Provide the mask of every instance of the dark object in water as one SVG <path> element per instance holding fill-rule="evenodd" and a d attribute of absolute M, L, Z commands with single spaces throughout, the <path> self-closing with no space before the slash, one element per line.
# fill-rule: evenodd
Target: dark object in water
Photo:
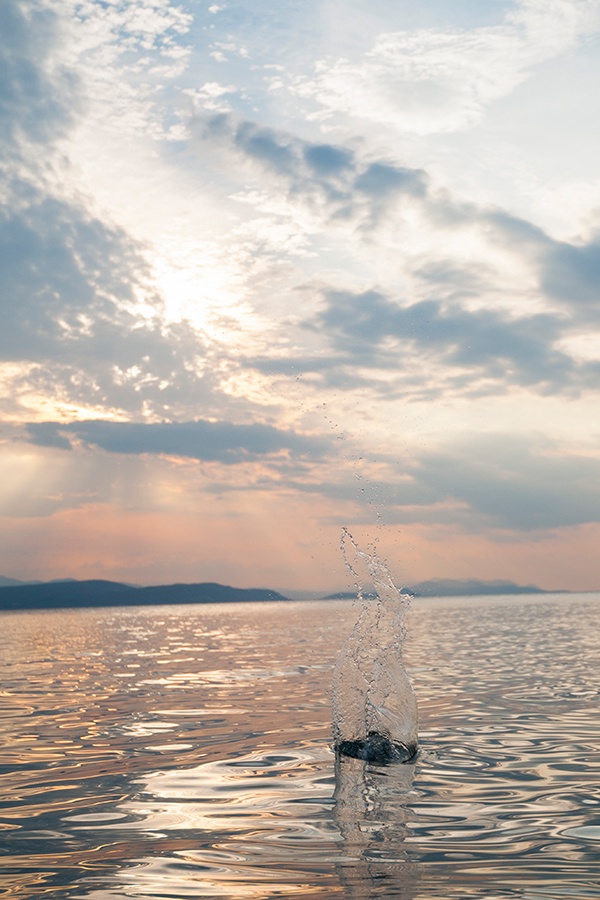
<path fill-rule="evenodd" d="M 336 744 L 335 749 L 338 754 L 348 756 L 368 762 L 383 765 L 394 763 L 404 763 L 413 759 L 416 754 L 416 747 L 409 748 L 400 742 L 393 741 L 387 736 L 371 731 L 366 738 L 354 740 L 343 740 Z"/>

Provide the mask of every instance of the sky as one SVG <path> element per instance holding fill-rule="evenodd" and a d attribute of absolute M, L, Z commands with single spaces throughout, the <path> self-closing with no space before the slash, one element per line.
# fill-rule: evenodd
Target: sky
<path fill-rule="evenodd" d="M 16 579 L 107 578 L 141 584 L 205 581 L 299 592 L 348 589 L 348 576 L 339 547 L 343 527 L 363 546 L 375 546 L 400 586 L 431 578 L 508 579 L 549 589 L 600 590 L 600 117 L 600 0 L 398 0 L 183 0 L 4 0 L 0 5 L 0 574 Z"/>

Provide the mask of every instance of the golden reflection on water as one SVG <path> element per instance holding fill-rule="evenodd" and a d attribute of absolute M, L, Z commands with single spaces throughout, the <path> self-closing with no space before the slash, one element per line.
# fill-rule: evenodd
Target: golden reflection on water
<path fill-rule="evenodd" d="M 415 764 L 375 769 L 355 759 L 335 760 L 330 748 L 330 667 L 356 612 L 344 603 L 195 607 L 4 614 L 0 636 L 2 691 L 0 695 L 2 896 L 14 900 L 51 895 L 55 900 L 210 897 L 374 897 L 425 900 L 509 897 L 554 900 L 559 897 L 598 898 L 600 833 L 599 600 L 573 597 L 414 602 L 405 657 L 419 700 L 422 750 Z"/>

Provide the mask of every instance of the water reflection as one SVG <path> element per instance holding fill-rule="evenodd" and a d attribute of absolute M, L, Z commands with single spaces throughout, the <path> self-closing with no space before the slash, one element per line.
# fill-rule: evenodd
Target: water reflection
<path fill-rule="evenodd" d="M 418 880 L 418 864 L 408 856 L 404 843 L 409 815 L 407 804 L 412 795 L 413 765 L 399 766 L 391 770 L 377 769 L 352 758 L 335 759 L 321 747 L 307 745 L 303 749 L 269 754 L 252 753 L 238 758 L 211 762 L 186 770 L 156 773 L 142 781 L 137 799 L 120 804 L 121 816 L 71 816 L 69 822 L 71 829 L 109 835 L 137 828 L 157 852 L 99 879 L 97 875 L 82 893 L 69 894 L 72 898 L 85 896 L 94 900 L 129 897 L 247 897 L 252 898 L 333 896 L 337 894 L 353 898 L 386 897 L 413 900 Z"/>
<path fill-rule="evenodd" d="M 373 897 L 384 897 L 413 900 L 418 886 L 418 867 L 415 861 L 410 859 L 406 849 L 407 823 L 410 817 L 408 805 L 413 797 L 414 764 L 396 765 L 383 768 L 377 768 L 351 757 L 336 755 L 335 767 L 334 820 L 343 839 L 342 854 L 336 866 L 346 896 L 358 900 Z"/>
<path fill-rule="evenodd" d="M 340 840 L 331 817 L 333 781 L 331 753 L 323 757 L 323 748 L 308 745 L 300 749 L 290 749 L 275 753 L 252 753 L 236 758 L 205 763 L 189 770 L 157 773 L 144 781 L 138 800 L 126 805 L 130 812 L 144 814 L 143 827 L 146 833 L 159 834 L 170 843 L 176 838 L 178 845 L 166 858 L 146 859 L 129 873 L 130 897 L 160 896 L 170 890 L 176 877 L 180 896 L 262 897 L 312 895 L 315 877 L 332 893 L 338 888 L 331 865 L 332 848 Z"/>
<path fill-rule="evenodd" d="M 354 615 L 351 605 L 290 604 L 286 606 L 105 610 L 65 613 L 7 614 L 0 629 L 1 889 L 8 900 L 53 896 L 53 900 L 210 897 L 392 897 L 419 900 L 598 898 L 600 805 L 600 739 L 598 661 L 600 650 L 600 603 L 589 597 L 415 602 L 405 662 L 417 688 L 421 717 L 421 752 L 415 764 L 378 769 L 347 757 L 337 765 L 329 746 L 331 665 Z"/>

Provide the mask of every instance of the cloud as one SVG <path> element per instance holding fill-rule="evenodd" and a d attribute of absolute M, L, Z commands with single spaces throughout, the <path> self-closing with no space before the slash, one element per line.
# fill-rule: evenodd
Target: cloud
<path fill-rule="evenodd" d="M 110 453 L 129 454 L 156 454 L 183 457 L 206 461 L 216 461 L 230 465 L 248 462 L 283 452 L 317 458 L 324 455 L 330 443 L 322 438 L 307 436 L 261 424 L 235 424 L 228 422 L 197 421 L 170 423 L 152 423 L 118 422 L 94 420 L 64 424 L 53 422 L 32 423 L 27 427 L 31 443 L 43 446 L 71 449 L 73 440 L 102 449 Z"/>
<path fill-rule="evenodd" d="M 422 135 L 455 131 L 471 127 L 482 118 L 490 104 L 510 93 L 527 78 L 534 67 L 568 50 L 584 35 L 598 28 L 598 3 L 593 0 L 556 0 L 552 3 L 541 3 L 536 0 L 522 0 L 501 24 L 481 27 L 467 31 L 457 28 L 400 31 L 380 34 L 370 49 L 362 57 L 321 60 L 316 66 L 313 76 L 296 77 L 291 90 L 320 103 L 333 118 L 341 113 L 403 131 Z"/>
<path fill-rule="evenodd" d="M 422 399 L 454 394 L 474 395 L 503 392 L 518 386 L 542 394 L 560 394 L 600 388 L 600 362 L 579 360 L 560 346 L 571 325 L 571 320 L 564 314 L 541 313 L 517 316 L 485 308 L 467 309 L 456 303 L 429 300 L 407 303 L 375 290 L 356 292 L 329 289 L 324 291 L 321 310 L 304 321 L 304 327 L 326 337 L 333 352 L 269 362 L 263 359 L 254 363 L 262 369 L 294 374 L 311 372 L 325 384 L 350 391 L 361 383 L 379 390 L 382 395 L 404 395 Z"/>
<path fill-rule="evenodd" d="M 26 178 L 16 164 L 9 166 L 4 187 L 7 202 L 0 216 L 0 303 L 5 326 L 0 334 L 0 360 L 21 367 L 14 383 L 16 397 L 23 391 L 80 407 L 77 416 L 116 412 L 165 420 L 228 416 L 248 420 L 253 405 L 235 385 L 245 366 L 271 375 L 312 371 L 319 387 L 349 391 L 366 387 L 388 399 L 495 394 L 517 387 L 544 395 L 597 389 L 600 361 L 578 359 L 564 342 L 595 318 L 600 274 L 598 242 L 583 244 L 554 241 L 538 227 L 503 211 L 465 203 L 432 188 L 426 171 L 360 153 L 358 147 L 303 138 L 286 131 L 224 113 L 195 120 L 196 147 L 222 158 L 224 170 L 251 174 L 278 201 L 289 226 L 277 246 L 262 218 L 255 225 L 266 255 L 272 250 L 274 278 L 288 235 L 309 234 L 325 244 L 339 223 L 351 265 L 345 288 L 323 287 L 320 307 L 312 314 L 300 308 L 284 318 L 272 344 L 273 358 L 251 354 L 259 339 L 249 338 L 245 360 L 185 322 L 167 324 L 161 298 L 154 288 L 148 250 L 121 229 L 88 211 L 80 195 L 50 191 L 37 170 Z M 13 149 L 42 142 L 53 161 L 52 139 L 64 136 L 81 107 L 81 83 L 59 62 L 57 15 L 39 4 L 14 3 L 2 7 L 7 42 L 1 58 L 8 81 L 0 86 L 0 108 Z M 119 7 L 89 7 L 85 34 L 95 54 L 109 41 L 111 73 L 129 39 L 161 59 L 190 25 L 182 9 L 154 2 L 132 4 L 130 17 Z M 505 34 L 543 32 L 544 53 L 562 40 L 555 26 L 562 15 L 569 42 L 590 26 L 594 4 L 574 3 L 572 13 L 558 0 L 549 14 L 536 3 L 523 4 L 501 27 L 475 30 L 464 56 Z M 457 61 L 464 33 L 416 32 L 410 40 L 431 42 L 421 61 L 426 70 L 440 52 Z M 381 65 L 404 59 L 406 33 L 389 37 Z M 234 89 L 209 81 L 202 88 L 217 99 Z M 372 290 L 354 285 L 374 283 L 380 259 L 383 287 Z M 257 255 L 244 244 L 246 273 Z M 255 290 L 249 276 L 241 290 Z M 290 276 L 297 284 L 303 276 L 295 270 Z M 301 245 L 307 260 L 314 249 Z M 246 239 L 241 228 L 233 241 Z M 321 284 L 335 281 L 321 274 Z M 327 266 L 324 256 L 314 265 Z M 89 79 L 89 66 L 80 70 Z"/>
<path fill-rule="evenodd" d="M 338 174 L 352 168 L 354 160 L 352 152 L 344 148 L 336 147 L 329 144 L 307 144 L 303 149 L 303 156 L 310 169 L 314 171 L 317 176 L 330 176 Z"/>
<path fill-rule="evenodd" d="M 59 38 L 59 18 L 54 11 L 35 0 L 27 3 L 9 0 L 0 4 L 0 120 L 2 124 L 0 131 L 0 145 L 3 151 L 4 161 L 29 143 L 39 146 L 53 141 L 64 133 L 72 123 L 74 110 L 78 107 L 78 80 L 73 72 L 55 61 L 52 51 Z"/>
<path fill-rule="evenodd" d="M 380 161 L 362 161 L 358 154 L 330 145 L 311 145 L 279 132 L 254 126 L 239 130 L 231 116 L 214 123 L 226 140 L 278 179 L 290 198 L 313 209 L 318 195 L 324 220 L 343 224 L 364 265 L 376 270 L 381 259 L 383 280 L 404 282 L 401 291 L 340 289 L 305 285 L 305 295 L 322 293 L 322 308 L 298 320 L 322 347 L 311 357 L 300 329 L 296 330 L 297 357 L 287 349 L 284 360 L 278 348 L 271 360 L 258 356 L 245 362 L 263 372 L 297 375 L 299 371 L 316 373 L 323 388 L 369 387 L 391 399 L 400 395 L 423 399 L 455 394 L 476 396 L 501 393 L 518 386 L 540 394 L 571 394 L 600 388 L 600 357 L 578 356 L 577 341 L 598 319 L 596 299 L 600 296 L 600 250 L 596 239 L 580 244 L 555 240 L 531 222 L 500 209 L 459 201 L 447 192 L 431 190 L 425 172 Z M 305 163 L 310 151 L 321 163 L 307 171 Z M 362 247 L 355 242 L 358 232 L 365 239 Z"/>
<path fill-rule="evenodd" d="M 159 2 L 133 2 L 126 11 L 102 4 L 87 4 L 71 22 L 68 3 L 60 10 L 39 2 L 10 2 L 0 4 L 0 192 L 3 202 L 0 211 L 0 363 L 7 388 L 3 406 L 19 418 L 26 414 L 20 404 L 30 407 L 40 402 L 91 410 L 118 411 L 164 418 L 190 415 L 201 406 L 206 415 L 237 403 L 223 394 L 217 383 L 232 372 L 201 331 L 184 322 L 166 323 L 162 298 L 154 287 L 148 247 L 133 239 L 124 229 L 92 212 L 90 198 L 75 188 L 68 158 L 69 132 L 87 110 L 90 67 L 79 67 L 80 78 L 65 60 L 77 59 L 65 49 L 75 23 L 84 52 L 94 54 L 105 41 L 112 42 L 107 58 L 113 67 L 128 39 L 161 57 L 171 52 L 176 36 L 184 32 L 190 19 L 178 9 Z"/>
<path fill-rule="evenodd" d="M 525 220 L 512 216 L 501 210 L 475 210 L 469 214 L 479 219 L 482 225 L 491 227 L 506 245 L 521 253 L 538 273 L 540 288 L 550 301 L 559 300 L 565 309 L 580 323 L 597 321 L 600 296 L 600 241 L 596 232 L 588 241 L 570 242 L 553 239 L 540 228 Z"/>
<path fill-rule="evenodd" d="M 379 455 L 379 466 L 375 475 L 371 470 L 369 480 L 357 479 L 357 472 L 349 468 L 339 468 L 335 479 L 322 478 L 317 482 L 295 483 L 296 490 L 324 494 L 339 503 L 352 500 L 359 505 L 358 521 L 372 522 L 375 516 L 386 525 L 403 524 L 450 525 L 465 533 L 488 534 L 503 541 L 509 533 L 535 532 L 541 537 L 553 530 L 600 522 L 600 460 L 595 446 L 585 455 L 542 436 L 496 432 L 479 434 L 473 433 L 448 436 L 433 449 L 423 449 L 414 444 L 402 455 Z M 348 512 L 340 505 L 341 517 Z"/>
<path fill-rule="evenodd" d="M 13 185 L 11 208 L 3 210 L 0 216 L 0 252 L 4 261 L 0 276 L 0 293 L 3 317 L 7 327 L 0 338 L 0 354 L 3 359 L 40 359 L 68 350 L 69 346 L 93 332 L 94 324 L 101 320 L 105 322 L 116 315 L 115 303 L 134 305 L 136 281 L 144 267 L 140 253 L 123 233 L 86 214 L 84 210 L 64 201 L 44 195 L 28 184 L 22 182 Z"/>
<path fill-rule="evenodd" d="M 463 512 L 453 509 L 448 517 L 472 529 L 483 526 L 521 531 L 544 530 L 600 521 L 600 461 L 597 457 L 573 454 L 548 439 L 501 434 L 488 434 L 477 437 L 472 436 L 434 451 L 424 453 L 411 470 L 411 493 L 419 492 L 426 503 L 449 503 L 463 505 Z"/>
<path fill-rule="evenodd" d="M 4 324 L 0 336 L 0 361 L 21 364 L 14 390 L 15 396 L 35 390 L 41 396 L 85 407 L 102 407 L 171 417 L 200 402 L 216 403 L 217 395 L 225 402 L 211 373 L 204 371 L 206 358 L 212 352 L 201 334 L 184 323 L 167 325 L 162 320 L 162 301 L 151 286 L 149 267 L 141 248 L 121 230 L 102 222 L 77 205 L 44 194 L 23 181 L 12 185 L 12 204 L 0 214 L 0 310 Z"/>
<path fill-rule="evenodd" d="M 37 422 L 24 426 L 4 426 L 0 439 L 0 461 L 4 477 L 0 482 L 0 514 L 13 518 L 50 516 L 68 509 L 111 507 L 115 510 L 139 510 L 198 515 L 200 510 L 209 507 L 216 513 L 215 503 L 223 498 L 230 513 L 236 506 L 235 494 L 253 494 L 247 508 L 255 515 L 270 494 L 283 504 L 296 493 L 293 485 L 304 479 L 315 479 L 327 460 L 332 444 L 329 436 L 316 435 L 255 423 L 246 424 L 201 420 L 173 423 L 122 422 L 91 420 L 80 422 Z"/>
<path fill-rule="evenodd" d="M 548 248 L 542 260 L 541 272 L 542 284 L 548 295 L 560 300 L 569 307 L 577 311 L 583 320 L 593 320 L 597 323 L 600 318 L 600 243 L 595 240 L 586 244 L 576 245 L 563 242 L 553 242 Z"/>
<path fill-rule="evenodd" d="M 531 328 L 543 325 L 540 340 L 547 335 L 549 322 L 527 316 L 527 308 L 550 306 L 555 317 L 553 339 L 568 325 L 556 312 L 558 300 L 576 328 L 595 317 L 600 287 L 600 245 L 595 237 L 587 243 L 557 241 L 533 223 L 496 207 L 483 206 L 457 199 L 449 191 L 433 190 L 425 170 L 402 166 L 382 159 L 362 158 L 356 150 L 333 144 L 308 142 L 288 133 L 222 113 L 203 120 L 200 130 L 203 139 L 239 157 L 264 175 L 265 190 L 284 200 L 278 214 L 293 219 L 301 231 L 307 227 L 301 213 L 304 208 L 322 219 L 310 226 L 316 234 L 320 227 L 344 227 L 349 243 L 362 236 L 371 253 L 377 252 L 385 271 L 399 272 L 406 282 L 408 295 L 464 302 L 473 298 L 492 307 L 504 307 L 505 317 L 510 307 L 514 319 L 531 319 Z M 522 344 L 527 325 L 510 327 Z M 483 317 L 464 315 L 473 328 L 478 321 L 484 329 Z M 498 337 L 502 317 L 495 313 Z M 553 366 L 568 363 L 554 356 Z"/>
<path fill-rule="evenodd" d="M 246 425 L 201 420 L 177 423 L 122 423 L 96 420 L 63 424 L 54 422 L 32 423 L 27 428 L 29 443 L 61 451 L 81 446 L 101 450 L 124 461 L 140 456 L 180 458 L 224 465 L 230 473 L 234 467 L 260 463 L 250 478 L 247 471 L 241 481 L 224 470 L 202 487 L 206 493 L 262 492 L 293 496 L 305 494 L 320 495 L 336 502 L 329 514 L 341 520 L 349 515 L 349 502 L 358 505 L 351 515 L 359 521 L 373 521 L 375 514 L 388 525 L 399 524 L 453 525 L 465 533 L 489 534 L 499 540 L 510 533 L 536 533 L 539 537 L 554 530 L 600 521 L 600 463 L 595 446 L 583 453 L 536 434 L 521 435 L 501 432 L 448 435 L 434 447 L 425 450 L 415 443 L 400 454 L 379 453 L 377 470 L 368 467 L 369 479 L 361 479 L 354 460 L 340 459 L 333 464 L 331 439 L 258 424 Z M 105 503 L 120 472 L 94 462 L 92 471 L 82 464 L 82 453 L 67 469 L 78 474 L 75 482 L 66 479 L 61 489 L 41 491 L 36 515 L 91 501 Z M 120 488 L 133 498 L 146 477 L 137 466 L 126 470 L 126 480 Z M 51 458 L 57 484 L 65 467 L 57 456 Z"/>
<path fill-rule="evenodd" d="M 354 182 L 354 188 L 358 191 L 373 197 L 384 197 L 396 192 L 404 192 L 415 196 L 424 197 L 426 193 L 426 180 L 424 174 L 421 170 L 409 169 L 379 162 L 375 162 L 368 165 L 356 178 Z"/>
<path fill-rule="evenodd" d="M 327 219 L 366 219 L 372 225 L 378 221 L 382 212 L 402 198 L 423 198 L 427 193 L 427 176 L 423 170 L 403 167 L 383 160 L 362 160 L 353 149 L 326 143 L 315 143 L 301 139 L 289 133 L 223 113 L 197 121 L 197 130 L 201 138 L 236 154 L 248 163 L 257 166 L 271 178 L 276 177 L 290 203 L 302 203 L 321 210 Z"/>

